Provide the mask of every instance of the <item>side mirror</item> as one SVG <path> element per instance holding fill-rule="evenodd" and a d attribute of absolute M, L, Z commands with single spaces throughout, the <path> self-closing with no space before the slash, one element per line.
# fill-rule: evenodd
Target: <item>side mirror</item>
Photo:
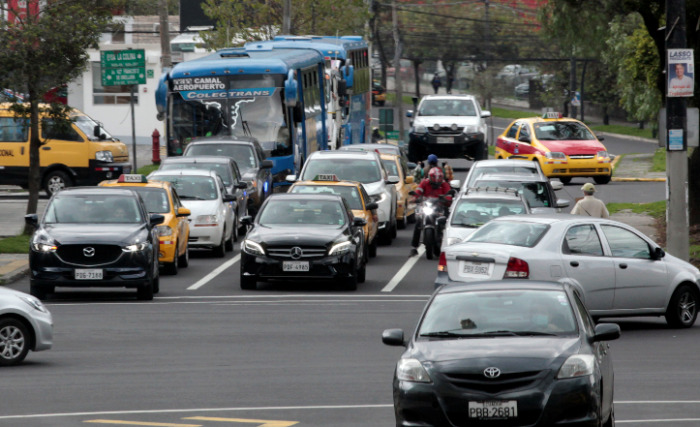
<path fill-rule="evenodd" d="M 461 181 L 457 179 L 453 180 L 452 179 L 449 183 L 451 188 L 453 188 L 459 190 L 461 186 Z"/>
<path fill-rule="evenodd" d="M 382 336 L 382 341 L 385 345 L 392 346 L 405 346 L 406 344 L 404 340 L 404 333 L 402 329 L 388 329 L 383 331 Z"/>
<path fill-rule="evenodd" d="M 367 222 L 364 218 L 358 217 L 354 217 L 353 222 L 353 226 L 360 227 L 358 226 L 363 226 L 367 224 Z"/>
<path fill-rule="evenodd" d="M 248 226 L 254 225 L 253 224 L 253 217 L 251 216 L 242 216 L 240 220 L 241 224 Z"/>
<path fill-rule="evenodd" d="M 273 161 L 269 160 L 263 160 L 261 163 L 260 168 L 263 169 L 271 169 L 274 165 Z"/>
<path fill-rule="evenodd" d="M 371 210 L 378 209 L 378 204 L 375 202 L 369 202 L 365 207 L 366 210 Z"/>
<path fill-rule="evenodd" d="M 487 118 L 492 116 L 491 112 L 490 111 L 482 110 L 481 115 L 482 118 Z"/>
<path fill-rule="evenodd" d="M 598 140 L 601 141 L 605 140 L 604 136 L 597 134 L 595 135 Z"/>
<path fill-rule="evenodd" d="M 557 208 L 565 208 L 569 206 L 570 205 L 570 201 L 566 199 L 557 199 Z"/>
<path fill-rule="evenodd" d="M 285 177 L 285 181 L 290 182 L 295 182 L 297 180 L 297 176 L 295 175 L 288 175 Z"/>
<path fill-rule="evenodd" d="M 149 217 L 149 223 L 151 227 L 156 226 L 164 222 L 165 218 L 163 215 L 159 214 L 150 214 Z"/>
<path fill-rule="evenodd" d="M 407 110 L 406 113 L 406 117 L 410 118 L 413 117 L 413 112 L 414 114 L 413 110 Z"/>
<path fill-rule="evenodd" d="M 287 78 L 284 83 L 285 95 L 285 102 L 287 106 L 291 107 L 295 107 L 298 102 L 299 87 L 298 82 L 296 78 L 294 70 L 289 70 Z"/>
<path fill-rule="evenodd" d="M 621 336 L 621 331 L 619 325 L 610 323 L 600 323 L 595 326 L 593 340 L 594 342 L 603 341 L 608 341 L 617 339 Z"/>
<path fill-rule="evenodd" d="M 93 135 L 98 138 L 99 138 L 101 133 L 100 131 L 100 127 L 99 125 L 95 125 L 93 129 Z"/>
<path fill-rule="evenodd" d="M 36 214 L 29 214 L 24 216 L 25 222 L 26 224 L 36 226 L 38 225 L 38 215 Z"/>
<path fill-rule="evenodd" d="M 413 184 L 415 180 L 413 176 L 407 176 L 405 179 L 405 184 Z"/>
<path fill-rule="evenodd" d="M 347 65 L 342 68 L 343 74 L 345 78 L 344 80 L 346 81 L 347 88 L 353 88 L 354 84 L 354 66 L 352 65 Z"/>
<path fill-rule="evenodd" d="M 246 182 L 240 181 L 237 184 L 236 182 L 235 188 L 241 189 L 245 189 L 248 188 L 248 184 Z"/>
<path fill-rule="evenodd" d="M 176 214 L 177 217 L 185 217 L 191 215 L 191 213 L 190 209 L 182 207 L 179 207 Z"/>
<path fill-rule="evenodd" d="M 551 184 L 553 190 L 556 191 L 563 189 L 564 186 L 562 182 L 558 180 L 550 180 L 550 184 Z"/>
<path fill-rule="evenodd" d="M 394 175 L 390 175 L 386 181 L 387 184 L 396 184 L 400 182 L 400 178 L 398 176 Z"/>
<path fill-rule="evenodd" d="M 652 259 L 657 260 L 658 260 L 664 257 L 665 256 L 665 252 L 662 248 L 658 247 L 655 247 L 652 253 Z"/>
<path fill-rule="evenodd" d="M 236 197 L 234 195 L 228 194 L 224 194 L 222 198 L 224 202 L 231 202 L 236 201 Z"/>

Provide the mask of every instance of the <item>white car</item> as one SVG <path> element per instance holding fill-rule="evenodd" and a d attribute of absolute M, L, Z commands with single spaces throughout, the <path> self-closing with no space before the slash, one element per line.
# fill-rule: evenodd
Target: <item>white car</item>
<path fill-rule="evenodd" d="M 424 95 L 415 112 L 410 110 L 405 114 L 412 119 L 409 135 L 408 157 L 410 161 L 417 162 L 426 159 L 429 154 L 434 154 L 441 158 L 462 158 L 466 156 L 475 160 L 488 159 L 488 128 L 485 118 L 492 116 L 489 111 L 482 110 L 476 98 L 472 95 L 457 94 L 453 95 Z"/>
<path fill-rule="evenodd" d="M 494 188 L 483 188 L 478 187 L 468 189 L 457 196 L 452 204 L 443 235 L 442 248 L 461 242 L 481 226 L 492 219 L 500 216 L 531 213 L 527 202 L 522 193 L 515 189 L 498 187 Z"/>
<path fill-rule="evenodd" d="M 551 181 L 546 178 L 542 179 L 532 175 L 507 175 L 483 174 L 474 183 L 474 187 L 493 188 L 511 188 L 520 191 L 528 202 L 532 212 L 536 214 L 557 213 L 561 213 L 563 208 L 570 206 L 570 201 L 566 199 L 558 199 L 554 192 L 564 187 L 560 181 Z"/>
<path fill-rule="evenodd" d="M 384 244 L 390 244 L 396 236 L 397 224 L 396 216 L 397 206 L 397 192 L 394 184 L 398 183 L 400 178 L 396 176 L 389 176 L 386 171 L 379 156 L 376 152 L 372 152 L 350 150 L 346 151 L 339 150 L 335 151 L 318 151 L 311 154 L 306 161 L 298 179 L 312 181 L 321 175 L 334 175 L 340 180 L 361 182 L 372 202 L 376 202 L 378 206 L 377 212 L 379 225 L 378 232 Z M 297 176 L 288 176 L 286 180 L 292 182 L 297 180 Z"/>
<path fill-rule="evenodd" d="M 35 351 L 49 350 L 53 343 L 53 326 L 52 315 L 39 299 L 28 294 L 4 287 L 0 287 L 0 366 L 6 366 L 19 364 L 24 360 L 30 350 Z"/>
<path fill-rule="evenodd" d="M 696 322 L 700 300 L 700 270 L 689 263 L 670 255 L 645 235 L 634 228 L 614 220 L 572 215 L 553 214 L 549 215 L 519 215 L 496 218 L 473 233 L 464 242 L 445 248 L 440 258 L 436 286 L 459 282 L 511 279 L 556 281 L 569 283 L 578 289 L 593 317 L 643 316 L 664 316 L 671 327 L 688 328 Z"/>
<path fill-rule="evenodd" d="M 485 174 L 514 175 L 534 176 L 542 180 L 548 179 L 541 170 L 539 163 L 522 159 L 492 159 L 488 160 L 484 160 L 473 163 L 462 185 L 462 190 L 475 186 L 475 182 L 480 176 Z M 559 181 L 552 181 L 553 186 L 557 186 L 556 190 L 563 188 L 563 184 Z"/>
<path fill-rule="evenodd" d="M 215 256 L 223 257 L 226 251 L 232 251 L 237 237 L 237 230 L 235 226 L 239 221 L 229 202 L 235 201 L 235 196 L 226 193 L 223 181 L 217 173 L 208 170 L 183 169 L 179 170 L 156 171 L 148 175 L 149 180 L 167 181 L 172 183 L 183 205 L 191 211 L 190 220 L 190 232 L 188 244 L 190 248 L 211 248 Z"/>

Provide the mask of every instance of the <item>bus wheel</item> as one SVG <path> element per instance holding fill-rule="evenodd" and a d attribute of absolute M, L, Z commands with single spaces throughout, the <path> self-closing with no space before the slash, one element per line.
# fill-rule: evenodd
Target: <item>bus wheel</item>
<path fill-rule="evenodd" d="M 48 195 L 50 196 L 65 188 L 72 186 L 72 179 L 64 172 L 60 170 L 54 170 L 46 174 L 44 180 L 44 188 Z"/>

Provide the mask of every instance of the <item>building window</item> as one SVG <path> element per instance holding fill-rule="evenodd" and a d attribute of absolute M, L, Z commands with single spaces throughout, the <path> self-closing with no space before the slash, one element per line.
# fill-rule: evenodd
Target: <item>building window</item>
<path fill-rule="evenodd" d="M 130 92 L 131 88 L 129 85 L 107 86 L 102 86 L 101 67 L 99 62 L 92 62 L 93 92 L 93 102 L 95 105 L 110 104 L 130 104 Z M 134 104 L 138 104 L 138 90 L 137 87 L 134 91 Z"/>

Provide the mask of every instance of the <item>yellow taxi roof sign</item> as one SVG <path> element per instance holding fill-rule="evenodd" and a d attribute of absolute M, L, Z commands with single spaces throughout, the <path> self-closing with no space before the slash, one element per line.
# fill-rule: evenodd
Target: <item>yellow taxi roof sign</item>
<path fill-rule="evenodd" d="M 542 118 L 547 119 L 559 119 L 563 117 L 563 116 L 560 112 L 556 112 L 548 111 L 543 114 Z"/>
<path fill-rule="evenodd" d="M 144 175 L 140 174 L 121 174 L 116 182 L 121 183 L 148 183 L 147 179 Z"/>
<path fill-rule="evenodd" d="M 329 181 L 336 182 L 341 180 L 334 174 L 317 174 L 313 179 L 313 181 Z"/>

